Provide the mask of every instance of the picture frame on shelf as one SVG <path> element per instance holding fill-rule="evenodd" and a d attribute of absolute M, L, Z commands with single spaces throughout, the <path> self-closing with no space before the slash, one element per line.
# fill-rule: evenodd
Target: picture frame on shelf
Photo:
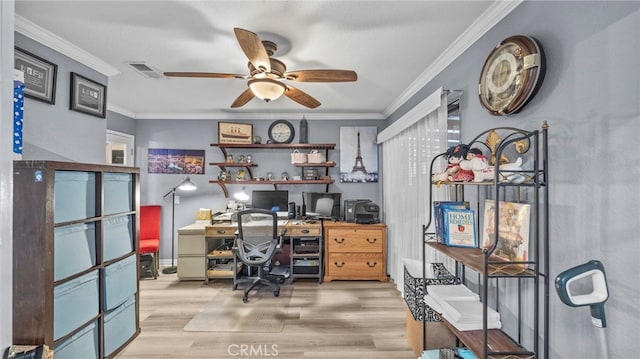
<path fill-rule="evenodd" d="M 107 87 L 97 82 L 76 73 L 72 72 L 71 77 L 70 110 L 76 111 L 102 118 L 106 118 L 106 95 Z"/>
<path fill-rule="evenodd" d="M 498 257 L 509 262 L 525 262 L 529 260 L 529 241 L 530 227 L 531 205 L 527 203 L 522 203 L 499 201 L 499 220 L 498 218 L 499 229 L 498 244 L 494 253 Z M 483 239 L 482 244 L 486 250 L 491 247 L 496 240 L 495 225 L 496 201 L 486 198 L 484 206 Z M 521 267 L 526 267 L 526 264 L 517 264 Z"/>
<path fill-rule="evenodd" d="M 253 144 L 253 125 L 244 123 L 218 122 L 218 143 L 223 144 Z"/>
<path fill-rule="evenodd" d="M 56 85 L 57 75 L 57 65 L 49 61 L 15 46 L 14 51 L 14 69 L 24 72 L 24 83 L 25 87 L 24 92 L 27 97 L 50 104 L 55 104 Z"/>

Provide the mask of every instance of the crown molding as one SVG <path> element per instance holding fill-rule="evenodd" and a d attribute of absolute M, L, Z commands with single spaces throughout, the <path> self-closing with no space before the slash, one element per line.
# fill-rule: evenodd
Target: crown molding
<path fill-rule="evenodd" d="M 109 77 L 119 74 L 121 72 L 114 67 L 75 45 L 26 19 L 16 14 L 15 17 L 15 31 L 40 43 L 101 73 Z"/>
<path fill-rule="evenodd" d="M 136 114 L 117 106 L 108 106 L 107 110 L 135 119 L 155 119 L 178 120 L 256 120 L 275 119 L 298 120 L 304 118 L 308 120 L 371 120 L 380 121 L 385 119 L 381 113 L 250 113 L 242 112 L 238 113 L 222 112 L 215 112 L 204 114 L 172 113 L 152 113 Z"/>
<path fill-rule="evenodd" d="M 450 64 L 487 32 L 525 0 L 509 0 L 507 1 L 496 1 L 467 28 L 429 67 L 397 98 L 383 112 L 384 118 L 387 118 L 392 114 L 421 89 L 425 86 L 446 68 Z"/>

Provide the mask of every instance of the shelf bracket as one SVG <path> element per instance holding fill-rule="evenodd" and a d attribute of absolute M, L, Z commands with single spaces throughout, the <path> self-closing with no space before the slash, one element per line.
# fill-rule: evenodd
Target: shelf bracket
<path fill-rule="evenodd" d="M 218 182 L 219 185 L 222 189 L 224 193 L 226 199 L 227 198 L 229 197 L 228 190 L 224 183 L 220 182 Z"/>

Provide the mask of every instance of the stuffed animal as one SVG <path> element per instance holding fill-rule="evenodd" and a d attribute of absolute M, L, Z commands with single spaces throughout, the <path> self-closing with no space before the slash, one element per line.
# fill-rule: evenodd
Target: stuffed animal
<path fill-rule="evenodd" d="M 495 171 L 495 166 L 489 166 L 487 158 L 479 149 L 470 149 L 467 155 L 467 160 L 461 162 L 460 165 L 463 170 L 471 171 L 473 173 L 473 177 L 472 181 L 477 182 L 490 181 L 494 179 Z"/>
<path fill-rule="evenodd" d="M 522 164 L 523 160 L 520 156 L 515 162 L 511 163 L 507 163 L 500 166 L 500 178 L 502 181 L 514 183 L 518 184 L 524 182 L 526 178 L 525 175 L 518 171 L 522 171 Z M 506 172 L 502 171 L 509 170 Z"/>
<path fill-rule="evenodd" d="M 467 151 L 469 150 L 469 146 L 465 144 L 461 144 L 449 147 L 446 153 L 446 156 L 448 164 L 447 169 L 441 173 L 437 173 L 432 175 L 432 181 L 439 182 L 449 180 L 458 172 L 460 171 L 459 163 L 466 158 Z"/>
<path fill-rule="evenodd" d="M 474 148 L 470 148 L 467 152 L 466 156 L 460 163 L 460 170 L 455 174 L 449 178 L 450 181 L 463 182 L 469 182 L 474 181 L 474 173 L 471 166 L 471 160 L 477 157 L 484 157 L 481 150 Z"/>

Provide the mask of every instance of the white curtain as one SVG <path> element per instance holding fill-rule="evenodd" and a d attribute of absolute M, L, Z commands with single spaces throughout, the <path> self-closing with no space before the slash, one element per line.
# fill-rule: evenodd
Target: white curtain
<path fill-rule="evenodd" d="M 404 121 L 410 126 L 402 130 L 398 129 L 392 134 L 381 134 L 378 140 L 382 142 L 383 166 L 383 205 L 388 238 L 387 270 L 401 292 L 403 289 L 403 258 L 422 260 L 422 247 L 423 239 L 422 226 L 427 224 L 431 202 L 429 195 L 430 180 L 429 175 L 431 161 L 437 155 L 446 151 L 447 145 L 447 93 L 440 90 L 430 97 L 437 96 L 435 106 L 431 106 L 428 113 L 412 116 L 422 116 L 413 120 Z M 435 258 L 435 253 L 429 253 L 426 261 L 433 262 L 442 261 L 444 258 Z M 438 167 L 433 170 L 436 172 L 443 170 L 444 163 L 438 163 Z M 444 193 L 434 194 L 437 199 L 446 199 Z"/>

